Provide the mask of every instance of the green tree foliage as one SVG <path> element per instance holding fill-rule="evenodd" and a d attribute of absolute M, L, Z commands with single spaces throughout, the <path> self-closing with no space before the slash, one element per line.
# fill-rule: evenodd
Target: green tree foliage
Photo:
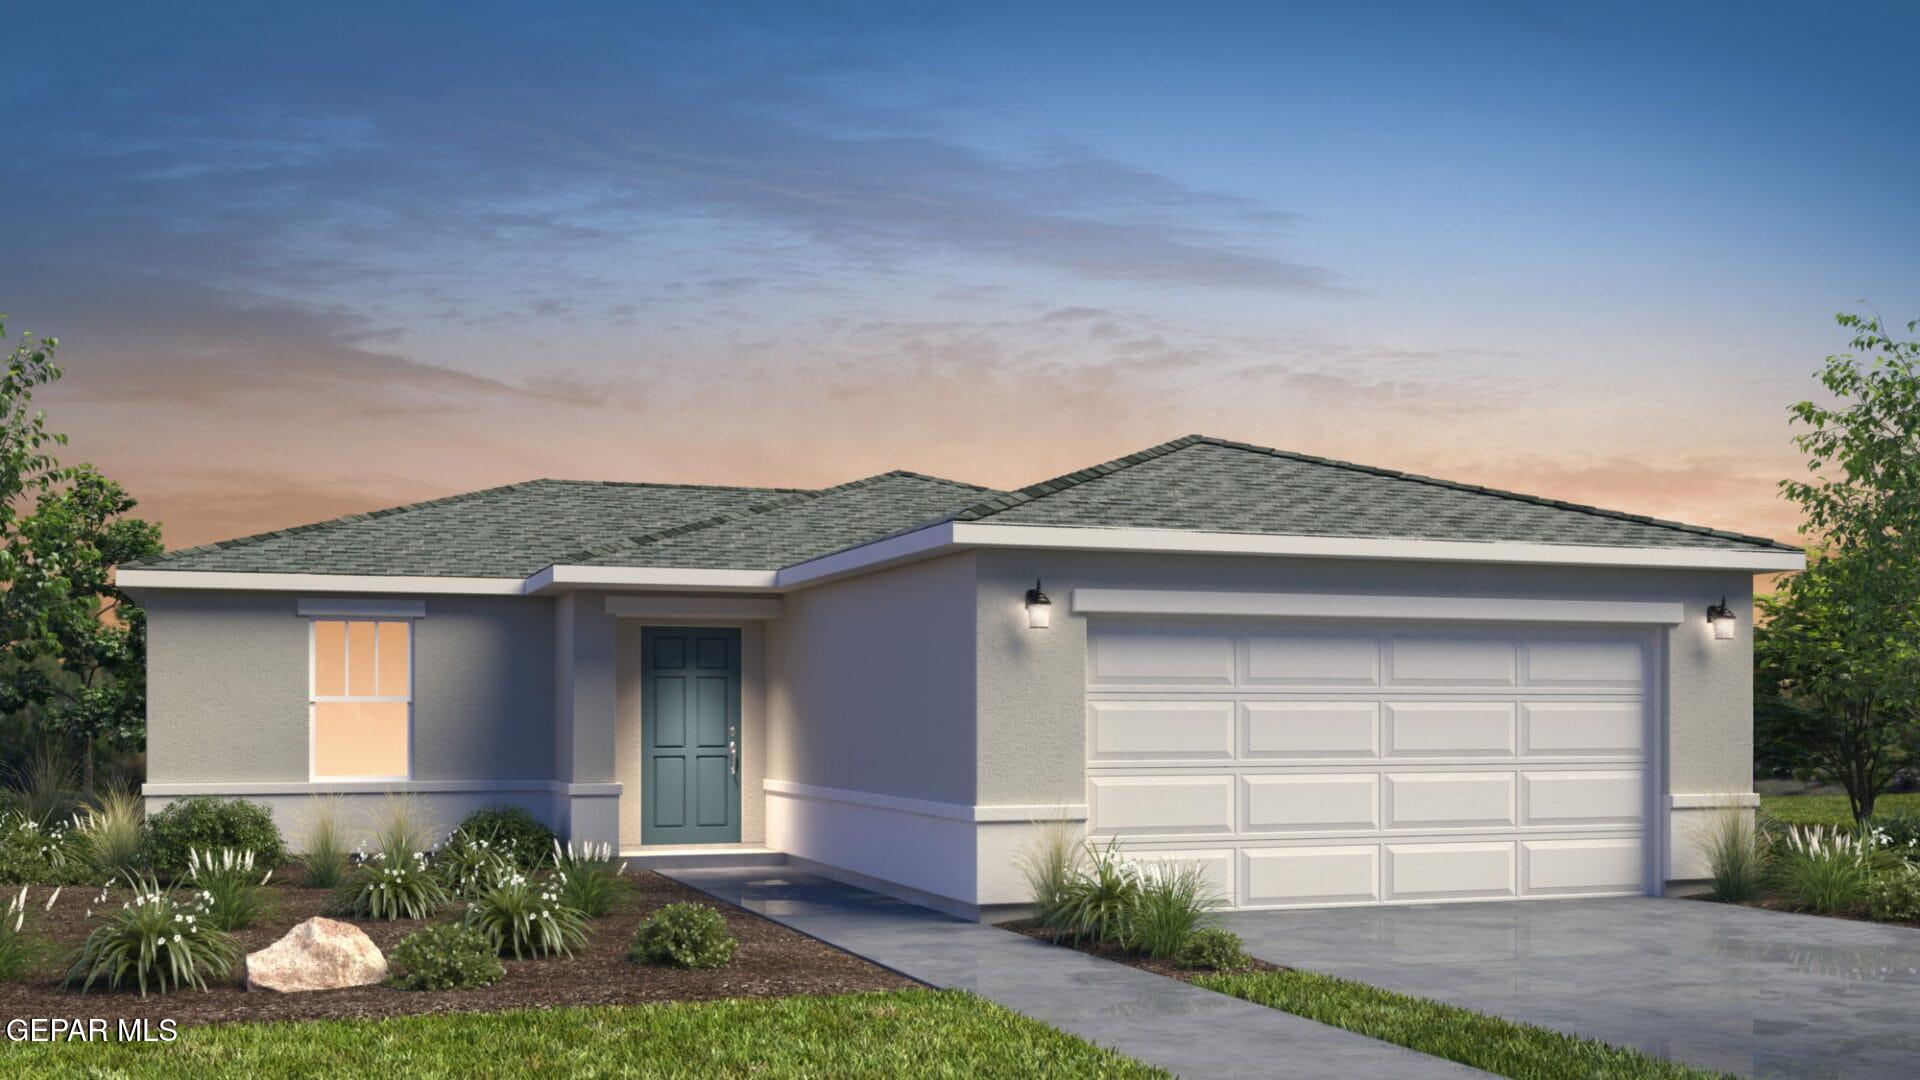
<path fill-rule="evenodd" d="M 160 552 L 159 527 L 128 515 L 136 504 L 121 486 L 88 465 L 62 467 L 53 454 L 66 438 L 47 429 L 45 414 L 33 406 L 33 391 L 62 376 L 54 359 L 58 340 L 25 335 L 15 344 L 0 382 L 0 715 L 31 718 L 40 737 L 83 750 L 86 787 L 94 787 L 94 749 L 138 750 L 145 741 L 145 614 L 113 585 L 112 567 Z"/>
<path fill-rule="evenodd" d="M 1898 772 L 1920 762 L 1920 342 L 1893 340 L 1877 319 L 1848 314 L 1837 321 L 1853 333 L 1851 353 L 1828 357 L 1819 379 L 1832 401 L 1802 401 L 1790 412 L 1805 429 L 1793 441 L 1808 458 L 1809 478 L 1782 482 L 1783 495 L 1803 508 L 1806 532 L 1818 541 L 1808 569 L 1785 582 L 1778 593 L 1761 601 L 1763 619 L 1756 633 L 1757 714 L 1765 727 L 1758 740 L 1797 758 L 1800 771 L 1844 786 L 1856 819 L 1870 817 L 1876 797 Z"/>

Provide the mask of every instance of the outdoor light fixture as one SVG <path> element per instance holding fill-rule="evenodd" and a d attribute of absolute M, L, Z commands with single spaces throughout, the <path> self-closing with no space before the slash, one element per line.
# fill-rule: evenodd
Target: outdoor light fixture
<path fill-rule="evenodd" d="M 1044 629 L 1050 627 L 1050 616 L 1052 601 L 1042 590 L 1040 581 L 1036 579 L 1035 586 L 1026 592 L 1025 599 L 1029 629 Z"/>
<path fill-rule="evenodd" d="M 1708 607 L 1706 617 L 1713 630 L 1715 638 L 1721 640 L 1733 639 L 1735 632 L 1735 616 L 1723 597 L 1719 603 Z"/>

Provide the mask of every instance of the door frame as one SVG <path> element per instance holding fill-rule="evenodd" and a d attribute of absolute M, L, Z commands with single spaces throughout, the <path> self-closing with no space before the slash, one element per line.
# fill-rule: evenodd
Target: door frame
<path fill-rule="evenodd" d="M 675 846 L 648 837 L 652 830 L 650 789 L 652 776 L 650 747 L 654 718 L 652 681 L 650 675 L 653 665 L 652 639 L 659 633 L 713 633 L 725 635 L 731 640 L 731 661 L 727 690 L 727 721 L 733 748 L 729 771 L 728 798 L 731 804 L 731 836 L 726 839 L 702 841 L 698 843 L 740 843 L 743 829 L 745 730 L 742 702 L 745 673 L 744 635 L 742 626 L 692 623 L 649 622 L 640 627 L 640 759 L 639 763 L 641 847 Z"/>

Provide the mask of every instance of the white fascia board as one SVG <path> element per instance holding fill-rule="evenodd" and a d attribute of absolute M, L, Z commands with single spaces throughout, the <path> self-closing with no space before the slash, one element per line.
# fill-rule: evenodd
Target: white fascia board
<path fill-rule="evenodd" d="M 672 590 L 771 590 L 777 586 L 776 571 L 638 567 L 612 567 L 556 565 L 545 568 L 527 579 L 525 591 L 529 594 L 576 588 L 638 588 Z"/>
<path fill-rule="evenodd" d="M 303 617 L 368 617 L 394 619 L 425 618 L 425 601 L 396 599 L 386 600 L 327 598 L 302 598 L 297 603 L 296 612 Z"/>
<path fill-rule="evenodd" d="M 155 570 L 134 568 L 116 571 L 116 584 L 122 589 L 168 589 L 380 594 L 491 595 L 522 595 L 525 583 L 521 578 L 491 578 L 379 575 L 337 575 Z"/>
<path fill-rule="evenodd" d="M 1077 614 L 1234 617 L 1269 617 L 1515 622 L 1639 625 L 1677 625 L 1684 620 L 1683 604 L 1671 602 L 1595 601 L 1494 598 L 1239 592 L 1175 590 L 1075 588 L 1070 601 Z"/>
<path fill-rule="evenodd" d="M 1521 543 L 1383 539 L 1198 532 L 1169 529 L 1119 529 L 955 523 L 951 542 L 959 546 L 1198 554 L 1257 555 L 1345 559 L 1746 571 L 1755 573 L 1799 570 L 1805 567 L 1804 553 L 1761 549 L 1645 548 Z"/>
<path fill-rule="evenodd" d="M 782 588 L 821 583 L 836 578 L 875 570 L 897 564 L 940 555 L 963 546 L 956 539 L 957 525 L 951 521 L 942 523 L 789 566 L 778 572 L 778 583 Z"/>

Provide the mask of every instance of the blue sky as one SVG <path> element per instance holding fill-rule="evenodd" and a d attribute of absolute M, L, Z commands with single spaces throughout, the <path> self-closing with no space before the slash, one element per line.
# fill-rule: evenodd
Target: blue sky
<path fill-rule="evenodd" d="M 1918 10 L 1906 5 L 1509 5 L 567 5 L 200 5 L 13 12 L 0 112 L 14 149 L 0 165 L 0 311 L 66 341 L 70 376 L 48 403 L 82 454 L 124 477 L 182 544 L 536 475 L 797 484 L 831 483 L 898 465 L 1001 486 L 1021 484 L 1193 430 L 1781 536 L 1794 526 L 1771 484 L 1797 466 L 1784 418 L 1822 356 L 1844 344 L 1830 316 L 1865 299 L 1899 323 L 1920 314 L 1920 101 L 1909 74 Z"/>

